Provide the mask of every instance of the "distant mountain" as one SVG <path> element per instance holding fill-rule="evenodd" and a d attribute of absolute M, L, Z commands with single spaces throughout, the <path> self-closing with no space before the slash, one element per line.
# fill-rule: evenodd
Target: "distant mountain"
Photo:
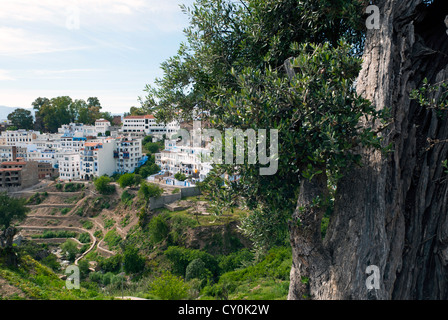
<path fill-rule="evenodd" d="M 9 114 L 15 110 L 19 108 L 18 107 L 14 107 L 0 106 L 0 121 L 6 120 L 8 115 Z M 23 109 L 29 110 L 31 111 L 33 116 L 34 116 L 34 110 L 31 108 L 24 108 Z"/>

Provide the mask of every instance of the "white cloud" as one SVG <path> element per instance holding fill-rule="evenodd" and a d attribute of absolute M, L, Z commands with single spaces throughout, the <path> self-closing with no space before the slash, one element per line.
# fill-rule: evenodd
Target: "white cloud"
<path fill-rule="evenodd" d="M 55 52 L 87 49 L 87 46 L 80 46 L 68 45 L 55 38 L 51 38 L 50 36 L 37 33 L 20 28 L 4 27 L 0 27 L 0 55 L 23 55 Z"/>
<path fill-rule="evenodd" d="M 0 70 L 0 81 L 8 81 L 15 80 L 15 78 L 10 75 L 10 71 L 6 70 Z"/>

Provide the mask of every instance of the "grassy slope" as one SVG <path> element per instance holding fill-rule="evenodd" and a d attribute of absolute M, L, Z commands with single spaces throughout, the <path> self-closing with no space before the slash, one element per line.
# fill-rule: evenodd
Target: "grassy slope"
<path fill-rule="evenodd" d="M 0 299 L 26 299 L 59 300 L 85 300 L 98 299 L 102 300 L 108 298 L 93 290 L 87 290 L 81 286 L 81 289 L 75 289 L 69 290 L 65 288 L 65 281 L 61 280 L 52 270 L 47 267 L 40 264 L 29 256 L 23 256 L 21 260 L 19 267 L 12 269 L 0 264 L 0 277 L 11 285 L 19 289 L 24 294 L 9 296 L 0 296 Z"/>

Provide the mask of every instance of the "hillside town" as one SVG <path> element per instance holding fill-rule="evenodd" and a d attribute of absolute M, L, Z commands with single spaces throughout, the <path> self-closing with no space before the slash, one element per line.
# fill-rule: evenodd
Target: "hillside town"
<path fill-rule="evenodd" d="M 47 133 L 31 130 L 8 128 L 7 122 L 3 122 L 2 131 L 0 137 L 0 191 L 18 191 L 34 186 L 44 179 L 57 179 L 68 182 L 81 180 L 88 181 L 104 175 L 111 176 L 115 174 L 132 173 L 148 161 L 148 156 L 144 151 L 143 138 L 150 135 L 153 141 L 163 141 L 166 148 L 155 154 L 155 162 L 161 170 L 146 179 L 154 181 L 156 179 L 161 183 L 182 186 L 193 186 L 197 182 L 203 180 L 211 169 L 211 163 L 201 161 L 200 154 L 211 153 L 208 145 L 197 147 L 192 143 L 180 145 L 179 140 L 173 136 L 184 125 L 175 120 L 167 124 L 158 123 L 153 115 L 130 115 L 125 117 L 115 116 L 112 122 L 104 119 L 97 119 L 93 125 L 85 125 L 81 123 L 73 123 L 62 125 L 56 133 Z M 179 182 L 173 177 L 178 172 L 189 178 Z"/>

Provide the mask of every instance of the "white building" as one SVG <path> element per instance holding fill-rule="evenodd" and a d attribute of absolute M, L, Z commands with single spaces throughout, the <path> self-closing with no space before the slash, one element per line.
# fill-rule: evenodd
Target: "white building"
<path fill-rule="evenodd" d="M 94 177 L 98 177 L 104 175 L 112 175 L 115 171 L 116 167 L 115 163 L 117 163 L 113 157 L 113 152 L 115 148 L 115 140 L 111 138 L 100 141 L 92 142 L 86 142 L 84 147 L 81 151 L 80 156 L 81 156 L 80 169 L 80 179 L 90 180 Z"/>
<path fill-rule="evenodd" d="M 85 137 L 77 137 L 72 135 L 68 135 L 64 134 L 60 139 L 60 145 L 59 147 L 62 152 L 74 152 L 79 153 L 84 146 L 86 139 Z"/>
<path fill-rule="evenodd" d="M 11 131 L 10 130 L 4 131 L 2 133 L 2 137 L 6 143 L 5 144 L 9 146 L 15 146 L 34 143 L 33 142 L 33 140 L 37 139 L 39 135 L 39 132 L 35 131 L 29 131 L 21 129 L 17 130 Z"/>
<path fill-rule="evenodd" d="M 81 172 L 80 169 L 80 154 L 78 153 L 66 153 L 59 161 L 59 176 L 61 180 L 78 180 L 80 177 Z"/>
<path fill-rule="evenodd" d="M 180 127 L 177 121 L 169 122 L 171 123 L 165 124 L 157 123 L 155 117 L 152 115 L 145 115 L 141 116 L 130 116 L 124 117 L 122 129 L 122 133 L 140 133 L 148 135 L 160 135 L 174 133 L 178 131 Z"/>
<path fill-rule="evenodd" d="M 97 135 L 101 134 L 101 136 L 105 136 L 107 131 L 111 130 L 110 129 L 111 123 L 107 120 L 103 119 L 99 119 L 95 121 L 95 130 L 97 134 Z"/>
<path fill-rule="evenodd" d="M 206 159 L 210 159 L 211 151 L 208 147 L 194 147 L 190 145 L 183 145 L 175 140 L 165 140 L 165 149 L 159 153 L 155 155 L 156 164 L 159 165 L 162 171 L 168 171 L 173 175 L 179 172 L 193 176 L 194 179 L 201 181 L 205 179 L 205 178 L 212 168 L 211 163 Z"/>
<path fill-rule="evenodd" d="M 115 140 L 116 148 L 114 151 L 114 159 L 116 159 L 116 172 L 121 173 L 132 173 L 136 168 L 140 166 L 140 162 L 142 159 L 142 140 L 140 139 L 125 137 L 119 137 Z"/>

